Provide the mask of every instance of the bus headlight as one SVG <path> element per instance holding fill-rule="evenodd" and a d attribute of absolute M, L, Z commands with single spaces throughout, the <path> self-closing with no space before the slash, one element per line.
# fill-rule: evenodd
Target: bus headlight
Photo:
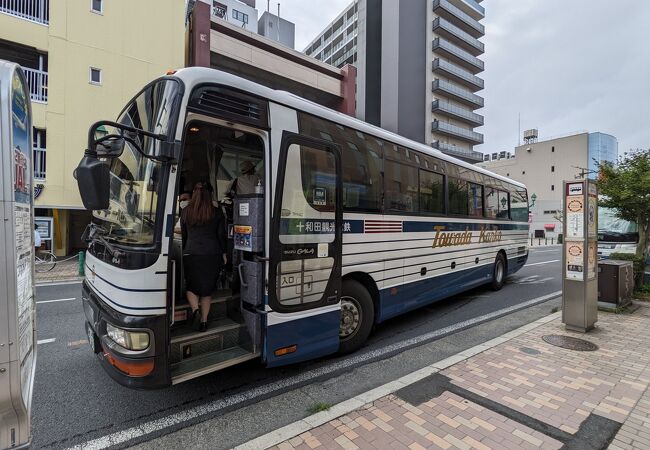
<path fill-rule="evenodd" d="M 130 350 L 138 351 L 147 349 L 150 344 L 149 334 L 146 332 L 138 332 L 128 331 L 114 326 L 107 322 L 106 329 L 108 337 L 123 348 Z"/>

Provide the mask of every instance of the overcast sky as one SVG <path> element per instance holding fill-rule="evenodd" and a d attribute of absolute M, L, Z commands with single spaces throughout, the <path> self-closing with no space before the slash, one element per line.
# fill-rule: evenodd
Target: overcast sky
<path fill-rule="evenodd" d="M 486 9 L 485 55 L 486 70 L 481 75 L 486 81 L 486 89 L 479 94 L 484 95 L 486 107 L 478 111 L 485 115 L 485 126 L 476 130 L 485 134 L 485 144 L 475 149 L 485 152 L 511 150 L 518 142 L 518 117 L 521 112 L 521 129 L 538 128 L 542 138 L 583 130 L 609 133 L 618 137 L 620 153 L 632 148 L 650 148 L 650 0 L 486 0 L 481 3 Z M 340 12 L 349 4 L 350 0 L 309 1 L 301 0 L 281 0 L 281 16 L 296 23 L 296 49 L 301 50 Z M 263 1 L 258 0 L 260 9 L 264 9 Z M 277 9 L 277 0 L 270 4 Z"/>

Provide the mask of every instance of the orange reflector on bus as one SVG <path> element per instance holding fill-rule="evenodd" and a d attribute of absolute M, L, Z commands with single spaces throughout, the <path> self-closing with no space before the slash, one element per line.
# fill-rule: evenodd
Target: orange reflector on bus
<path fill-rule="evenodd" d="M 140 377 L 148 375 L 153 372 L 154 366 L 154 361 L 150 360 L 139 362 L 123 361 L 115 357 L 108 352 L 104 352 L 104 356 L 108 362 L 122 372 L 129 376 Z"/>
<path fill-rule="evenodd" d="M 169 76 L 173 75 L 178 71 L 176 70 L 168 70 L 166 73 L 167 76 Z"/>
<path fill-rule="evenodd" d="M 297 351 L 297 345 L 292 345 L 292 346 L 281 348 L 274 351 L 275 356 L 283 356 L 287 354 L 293 353 Z"/>

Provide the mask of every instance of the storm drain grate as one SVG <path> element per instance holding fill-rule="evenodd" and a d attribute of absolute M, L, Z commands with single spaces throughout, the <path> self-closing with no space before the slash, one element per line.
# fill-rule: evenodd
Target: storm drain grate
<path fill-rule="evenodd" d="M 546 335 L 542 337 L 544 341 L 552 345 L 571 350 L 580 351 L 594 351 L 598 350 L 598 346 L 591 342 L 581 339 L 573 337 L 561 335 Z"/>

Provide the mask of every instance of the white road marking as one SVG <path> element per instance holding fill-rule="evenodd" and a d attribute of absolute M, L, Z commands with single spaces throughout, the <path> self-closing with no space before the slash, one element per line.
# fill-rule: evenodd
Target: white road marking
<path fill-rule="evenodd" d="M 236 394 L 182 411 L 171 415 L 91 440 L 70 448 L 69 450 L 85 450 L 102 449 L 123 444 L 137 438 L 155 433 L 185 423 L 192 423 L 196 418 L 247 402 L 259 397 L 265 397 L 338 371 L 414 347 L 418 345 L 479 324 L 547 301 L 559 297 L 563 291 L 556 291 L 551 293 L 505 308 L 434 331 L 345 359 L 329 365 L 310 370 L 291 377 L 256 387 L 245 392 Z M 535 323 L 524 326 L 530 328 Z"/>
<path fill-rule="evenodd" d="M 536 254 L 542 253 L 557 252 L 558 249 L 554 249 L 556 250 L 531 250 Z"/>
<path fill-rule="evenodd" d="M 69 298 L 61 299 L 49 300 L 37 301 L 36 304 L 56 303 L 60 302 L 64 302 L 76 300 L 76 296 L 75 298 Z"/>
<path fill-rule="evenodd" d="M 527 264 L 523 267 L 527 267 L 541 265 L 548 264 L 556 262 L 560 262 L 560 260 L 550 260 L 552 261 L 548 261 L 533 263 Z"/>
<path fill-rule="evenodd" d="M 55 282 L 44 282 L 35 284 L 35 287 L 40 287 L 59 286 L 72 285 L 77 284 L 81 284 L 83 280 L 73 280 L 75 281 Z"/>
<path fill-rule="evenodd" d="M 52 343 L 56 341 L 56 339 L 54 338 L 49 338 L 51 339 L 47 339 L 39 340 L 37 341 L 37 345 L 45 344 L 50 343 Z"/>

